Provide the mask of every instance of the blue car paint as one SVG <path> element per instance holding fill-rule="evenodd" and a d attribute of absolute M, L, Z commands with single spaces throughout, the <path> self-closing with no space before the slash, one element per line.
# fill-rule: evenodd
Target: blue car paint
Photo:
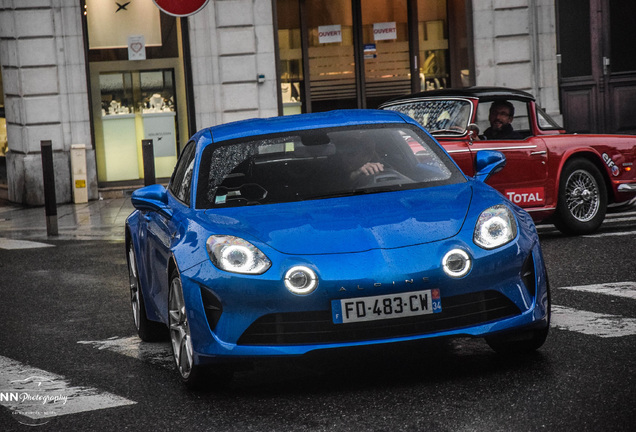
<path fill-rule="evenodd" d="M 361 196 L 306 201 L 301 204 L 293 203 L 230 208 L 206 211 L 211 220 L 219 220 L 229 234 L 259 241 L 282 253 L 296 255 L 335 254 L 359 252 L 379 248 L 389 249 L 436 241 L 455 236 L 463 224 L 472 195 L 472 190 L 468 183 L 462 184 Z M 432 208 L 430 203 L 437 203 Z"/>
<path fill-rule="evenodd" d="M 168 206 L 174 213 L 173 220 L 165 221 L 165 227 L 172 225 L 176 233 L 154 243 L 152 253 L 139 246 L 147 240 L 140 237 L 142 213 L 137 209 L 127 220 L 128 232 L 138 258 L 141 287 L 146 298 L 152 298 L 155 307 L 146 307 L 149 319 L 167 323 L 167 306 L 169 271 L 164 259 L 174 259 L 181 276 L 196 361 L 203 362 L 217 358 L 302 354 L 313 350 L 454 335 L 482 336 L 545 322 L 547 314 L 547 283 L 543 259 L 534 225 L 527 213 L 505 200 L 498 192 L 481 182 L 467 178 L 467 182 L 445 187 L 322 200 L 215 210 L 190 209 L 167 193 Z M 521 315 L 484 324 L 421 335 L 360 342 L 275 346 L 248 346 L 235 344 L 243 332 L 257 317 L 274 312 L 330 310 L 330 300 L 375 295 L 386 292 L 386 284 L 395 286 L 395 293 L 434 288 L 440 288 L 443 308 L 445 296 L 489 289 L 503 293 L 521 309 Z M 197 144 L 197 154 L 214 139 L 221 141 L 247 136 L 314 127 L 341 126 L 345 124 L 405 122 L 418 125 L 406 117 L 387 111 L 346 111 L 234 123 L 203 130 L 193 137 Z M 271 268 L 261 276 L 239 275 L 218 270 L 210 261 L 205 245 L 210 234 L 233 234 L 251 242 L 273 262 Z M 505 246 L 489 251 L 480 248 L 473 243 L 473 232 L 477 219 L 483 210 L 504 203 L 513 211 L 519 228 L 517 237 Z M 320 281 L 316 291 L 306 296 L 293 295 L 284 286 L 282 280 L 286 270 L 299 263 L 315 269 Z M 471 273 L 460 279 L 451 279 L 441 271 L 441 257 L 454 247 L 466 250 L 474 261 Z M 209 328 L 203 308 L 201 289 L 208 289 L 222 299 L 224 311 L 214 331 Z M 533 255 L 535 264 L 536 296 L 530 297 L 521 280 L 519 270 L 529 254 Z M 162 268 L 153 274 L 146 266 L 141 257 L 161 257 Z M 303 238 L 312 238 L 307 249 L 303 249 Z M 428 200 L 438 206 L 426 208 L 423 204 Z M 353 212 L 353 216 L 343 215 L 343 208 Z M 195 165 L 194 186 L 199 166 Z M 401 283 L 410 279 L 419 283 Z M 192 203 L 196 192 L 193 186 Z"/>

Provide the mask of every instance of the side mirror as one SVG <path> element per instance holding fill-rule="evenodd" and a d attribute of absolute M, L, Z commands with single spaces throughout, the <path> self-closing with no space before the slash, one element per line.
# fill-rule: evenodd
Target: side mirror
<path fill-rule="evenodd" d="M 484 182 L 486 182 L 490 176 L 502 170 L 506 164 L 506 159 L 504 154 L 498 151 L 490 150 L 482 150 L 477 152 L 475 159 L 475 179 Z"/>
<path fill-rule="evenodd" d="M 155 184 L 137 190 L 132 193 L 131 200 L 132 203 L 135 208 L 144 211 L 155 211 L 167 218 L 172 218 L 172 210 L 169 208 L 167 192 L 163 185 Z"/>
<path fill-rule="evenodd" d="M 479 140 L 479 134 L 480 130 L 478 125 L 474 123 L 470 123 L 467 127 L 467 129 L 468 135 L 472 143 L 473 140 Z"/>

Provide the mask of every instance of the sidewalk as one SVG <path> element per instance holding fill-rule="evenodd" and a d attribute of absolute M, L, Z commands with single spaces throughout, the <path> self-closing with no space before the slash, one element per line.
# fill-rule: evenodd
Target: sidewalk
<path fill-rule="evenodd" d="M 130 200 L 130 195 L 126 197 L 91 201 L 85 204 L 61 204 L 57 205 L 58 230 L 59 236 L 47 236 L 45 207 L 23 207 L 0 199 L 0 238 L 4 238 L 20 240 L 123 240 L 125 219 L 134 209 Z"/>

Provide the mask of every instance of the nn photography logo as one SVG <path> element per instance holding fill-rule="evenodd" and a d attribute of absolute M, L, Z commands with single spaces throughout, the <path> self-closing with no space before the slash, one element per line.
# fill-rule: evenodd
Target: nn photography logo
<path fill-rule="evenodd" d="M 8 388 L 0 389 L 0 405 L 4 406 L 10 409 L 16 421 L 23 424 L 32 426 L 45 424 L 53 418 L 57 416 L 60 408 L 67 404 L 68 400 L 68 396 L 62 393 L 54 380 L 43 376 L 31 376 L 25 379 L 10 381 Z"/>

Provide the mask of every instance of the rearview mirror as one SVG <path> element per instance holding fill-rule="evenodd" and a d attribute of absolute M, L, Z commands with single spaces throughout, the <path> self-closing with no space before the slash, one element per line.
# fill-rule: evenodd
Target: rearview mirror
<path fill-rule="evenodd" d="M 475 159 L 475 179 L 484 182 L 486 182 L 490 176 L 502 170 L 506 164 L 506 159 L 504 154 L 498 151 L 490 150 L 482 150 L 477 152 Z"/>

